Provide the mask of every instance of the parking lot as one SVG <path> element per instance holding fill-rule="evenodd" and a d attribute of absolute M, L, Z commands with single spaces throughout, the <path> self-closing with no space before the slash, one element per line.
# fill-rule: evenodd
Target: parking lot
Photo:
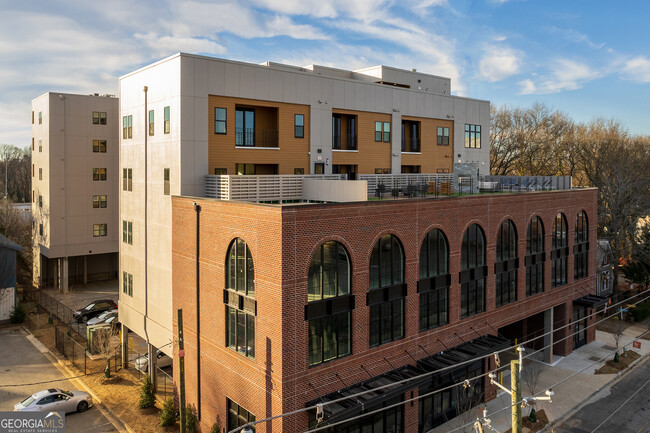
<path fill-rule="evenodd" d="M 67 390 L 75 390 L 79 388 L 69 381 L 65 377 L 27 338 L 28 333 L 20 327 L 0 329 L 0 339 L 3 343 L 3 355 L 0 359 L 0 411 L 13 411 L 13 406 L 28 396 L 43 389 L 56 388 Z M 84 413 L 71 413 L 66 416 L 66 432 L 89 432 L 94 433 L 118 431 L 102 413 L 97 406 L 94 406 Z"/>

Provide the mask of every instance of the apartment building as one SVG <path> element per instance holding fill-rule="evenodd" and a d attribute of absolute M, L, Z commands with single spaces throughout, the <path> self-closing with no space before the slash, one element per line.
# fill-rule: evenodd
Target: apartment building
<path fill-rule="evenodd" d="M 489 174 L 489 102 L 451 95 L 451 79 L 382 65 L 353 72 L 314 65 L 299 67 L 270 63 L 258 65 L 180 53 L 121 77 L 119 81 L 120 116 L 122 123 L 119 170 L 122 175 L 120 199 L 120 223 L 124 230 L 120 249 L 120 322 L 148 340 L 151 345 L 172 354 L 172 242 L 171 195 L 205 196 L 207 175 L 314 175 L 343 175 L 355 180 L 360 174 L 451 173 L 455 163 L 475 162 L 480 173 Z"/>
<path fill-rule="evenodd" d="M 603 299 L 596 298 L 596 247 L 597 189 L 567 189 L 563 190 L 445 197 L 434 197 L 314 204 L 261 204 L 192 197 L 172 197 L 172 264 L 173 308 L 183 310 L 186 397 L 197 409 L 204 431 L 217 421 L 229 430 L 254 421 L 307 408 L 311 410 L 255 425 L 255 432 L 302 432 L 317 425 L 316 404 L 324 404 L 321 426 L 341 422 L 327 432 L 425 432 L 453 418 L 471 406 L 495 398 L 497 390 L 483 374 L 497 369 L 493 353 L 512 346 L 516 339 L 535 349 L 544 349 L 547 362 L 555 355 L 564 355 L 595 338 L 594 318 L 590 315 Z M 336 400 L 365 391 L 364 396 L 341 401 Z M 449 385 L 461 383 L 467 378 L 469 387 Z"/>
<path fill-rule="evenodd" d="M 50 92 L 32 100 L 32 213 L 34 220 L 34 256 L 33 273 L 34 283 L 40 287 L 54 286 L 65 292 L 75 285 L 94 280 L 116 278 L 119 264 L 117 255 L 119 230 L 117 222 L 119 213 L 118 188 L 118 99 L 109 95 L 82 95 Z"/>

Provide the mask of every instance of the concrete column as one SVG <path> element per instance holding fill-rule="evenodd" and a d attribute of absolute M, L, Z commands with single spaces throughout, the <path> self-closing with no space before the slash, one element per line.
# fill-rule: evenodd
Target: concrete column
<path fill-rule="evenodd" d="M 83 282 L 85 288 L 87 285 L 87 256 L 84 255 L 83 258 Z"/>
<path fill-rule="evenodd" d="M 68 257 L 66 257 L 61 259 L 62 263 L 61 278 L 61 282 L 62 292 L 66 295 L 69 291 L 69 273 L 68 264 L 69 260 Z"/>
<path fill-rule="evenodd" d="M 121 354 L 122 364 L 123 368 L 128 368 L 128 357 L 129 351 L 128 338 L 129 328 L 122 323 L 121 324 Z"/>
<path fill-rule="evenodd" d="M 395 110 L 392 115 L 391 124 L 391 174 L 401 174 L 401 166 L 402 132 L 402 121 L 401 112 Z"/>
<path fill-rule="evenodd" d="M 544 311 L 544 342 L 543 361 L 551 365 L 553 361 L 553 331 L 554 327 L 553 325 L 554 319 L 553 308 L 548 308 L 550 309 Z"/>
<path fill-rule="evenodd" d="M 157 351 L 156 347 L 151 344 L 149 344 L 147 349 L 148 353 L 148 359 L 149 363 L 148 366 L 148 370 L 154 390 L 155 390 L 157 385 L 157 381 L 156 368 L 155 369 L 157 359 L 156 357 Z"/>
<path fill-rule="evenodd" d="M 55 271 L 54 274 L 54 287 L 57 288 L 60 292 L 61 288 L 61 277 L 60 273 L 61 267 L 61 259 L 59 258 L 54 260 Z"/>

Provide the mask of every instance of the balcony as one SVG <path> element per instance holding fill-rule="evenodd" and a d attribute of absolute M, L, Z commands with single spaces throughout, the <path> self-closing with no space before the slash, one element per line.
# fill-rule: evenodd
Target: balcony
<path fill-rule="evenodd" d="M 357 116 L 353 115 L 337 113 L 332 113 L 332 149 L 337 150 L 357 151 Z"/>
<path fill-rule="evenodd" d="M 402 120 L 402 145 L 401 152 L 421 152 L 420 139 L 420 122 L 418 121 Z"/>
<path fill-rule="evenodd" d="M 272 147 L 270 148 L 278 147 L 279 140 L 278 139 L 278 130 L 271 129 L 249 128 L 244 129 L 242 128 L 236 128 L 235 133 L 235 145 L 243 147 Z"/>
<path fill-rule="evenodd" d="M 279 143 L 278 136 L 278 109 L 274 107 L 250 106 L 237 105 L 235 112 L 235 147 L 277 148 Z"/>

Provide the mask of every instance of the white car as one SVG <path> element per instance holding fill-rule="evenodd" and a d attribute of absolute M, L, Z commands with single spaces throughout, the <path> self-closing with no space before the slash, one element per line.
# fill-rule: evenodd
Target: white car
<path fill-rule="evenodd" d="M 173 364 L 173 360 L 168 356 L 164 354 L 161 350 L 158 350 L 156 354 L 157 357 L 156 364 L 159 368 L 162 368 L 170 366 Z M 143 372 L 148 372 L 148 354 L 144 354 L 146 355 L 141 356 L 135 360 L 135 368 Z"/>
<path fill-rule="evenodd" d="M 14 405 L 14 411 L 35 411 L 58 412 L 63 412 L 67 413 L 74 412 L 84 412 L 93 405 L 92 398 L 88 393 L 81 391 L 65 391 L 58 389 L 46 389 L 38 392 L 28 397 L 21 402 Z"/>
<path fill-rule="evenodd" d="M 113 310 L 109 310 L 105 312 L 94 318 L 88 320 L 86 323 L 87 326 L 92 326 L 101 323 L 106 322 L 109 318 L 113 317 L 113 318 L 117 317 L 118 313 L 118 312 L 117 308 Z"/>

